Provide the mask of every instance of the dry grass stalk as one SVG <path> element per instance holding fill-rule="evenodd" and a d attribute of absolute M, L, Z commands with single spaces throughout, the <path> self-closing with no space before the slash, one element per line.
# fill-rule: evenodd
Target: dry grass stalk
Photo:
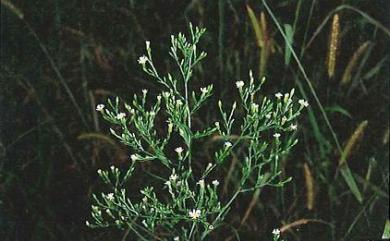
<path fill-rule="evenodd" d="M 360 139 L 361 139 L 368 124 L 368 120 L 361 122 L 357 128 L 355 130 L 348 140 L 347 144 L 346 144 L 342 154 L 339 160 L 339 164 L 340 166 L 344 164 L 345 163 L 352 152 L 357 143 L 359 143 Z"/>
<path fill-rule="evenodd" d="M 315 201 L 315 191 L 314 180 L 311 172 L 309 167 L 307 163 L 305 163 L 304 166 L 304 171 L 306 190 L 306 205 L 308 210 L 313 210 Z"/>
<path fill-rule="evenodd" d="M 339 15 L 335 14 L 333 18 L 332 26 L 331 30 L 329 46 L 328 55 L 328 62 L 327 66 L 328 74 L 329 78 L 332 78 L 334 76 L 336 64 L 336 60 L 337 50 L 339 42 L 340 25 L 339 22 Z"/>
<path fill-rule="evenodd" d="M 298 220 L 293 222 L 285 225 L 283 226 L 279 229 L 281 233 L 284 233 L 289 230 L 298 226 L 304 225 L 308 223 L 314 222 L 317 223 L 324 223 L 324 221 L 316 219 L 300 219 Z"/>
<path fill-rule="evenodd" d="M 355 68 L 356 64 L 357 66 L 358 61 L 368 47 L 370 43 L 370 41 L 367 41 L 361 45 L 354 53 L 349 62 L 343 74 L 342 79 L 340 83 L 342 86 L 347 85 L 350 81 L 352 76 L 352 72 Z"/>

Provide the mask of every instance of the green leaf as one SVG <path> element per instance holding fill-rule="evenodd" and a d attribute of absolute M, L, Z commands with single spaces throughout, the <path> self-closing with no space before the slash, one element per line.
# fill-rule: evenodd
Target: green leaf
<path fill-rule="evenodd" d="M 382 239 L 389 239 L 390 237 L 390 220 L 386 220 L 386 221 L 382 237 Z"/>
<path fill-rule="evenodd" d="M 356 183 L 351 171 L 346 162 L 340 168 L 341 173 L 343 177 L 351 191 L 358 201 L 360 203 L 364 202 L 363 201 L 363 198 L 360 191 L 359 190 Z"/>
<path fill-rule="evenodd" d="M 335 106 L 325 107 L 325 111 L 331 113 L 335 113 L 333 112 L 339 113 L 350 118 L 351 119 L 352 119 L 352 115 L 345 109 L 338 105 L 333 105 Z"/>
<path fill-rule="evenodd" d="M 292 46 L 293 42 L 293 38 L 294 34 L 292 26 L 289 24 L 284 24 L 286 38 L 285 47 L 285 64 L 286 66 L 290 64 L 289 63 L 291 58 L 291 48 L 290 50 L 289 46 Z M 288 45 L 287 43 L 288 41 Z"/>

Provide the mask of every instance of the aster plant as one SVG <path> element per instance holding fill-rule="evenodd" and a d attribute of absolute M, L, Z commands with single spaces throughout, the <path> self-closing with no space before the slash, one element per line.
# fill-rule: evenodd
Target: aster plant
<path fill-rule="evenodd" d="M 146 41 L 146 54 L 140 57 L 138 61 L 144 72 L 161 85 L 164 90 L 152 100 L 146 89 L 140 95 L 135 94 L 130 104 L 117 99 L 108 101 L 107 106 L 99 104 L 96 109 L 102 117 L 114 126 L 110 132 L 132 151 L 129 159 L 129 167 L 124 170 L 113 166 L 108 170 L 98 170 L 98 174 L 111 191 L 93 194 L 92 216 L 87 223 L 90 228 L 105 227 L 115 227 L 128 230 L 132 233 L 132 237 L 141 240 L 206 240 L 209 234 L 222 226 L 233 203 L 239 195 L 269 186 L 280 187 L 290 180 L 281 178 L 280 160 L 297 142 L 295 133 L 297 129 L 296 119 L 308 104 L 305 100 L 294 100 L 294 89 L 285 94 L 278 93 L 271 98 L 260 96 L 260 90 L 266 79 L 255 81 L 252 72 L 249 73 L 249 81 L 239 81 L 235 83 L 241 102 L 227 105 L 221 99 L 215 106 L 221 117 L 220 121 L 212 123 L 208 128 L 197 130 L 192 123 L 194 115 L 212 96 L 214 86 L 210 85 L 196 90 L 191 89 L 191 83 L 195 67 L 206 57 L 206 53 L 198 50 L 197 44 L 206 30 L 190 25 L 190 38 L 181 33 L 176 36 L 171 36 L 170 56 L 177 65 L 178 74 L 169 73 L 164 75 L 158 72 L 153 61 L 150 43 Z M 229 194 L 228 198 L 221 198 L 220 183 L 226 181 L 211 178 L 223 168 L 233 156 L 239 159 L 240 166 L 238 182 Z M 212 161 L 199 170 L 193 170 L 196 159 L 194 152 L 194 142 L 209 140 L 213 136 L 218 136 L 222 142 L 216 146 Z M 158 174 L 144 174 L 155 179 L 152 185 L 147 184 L 139 191 L 140 195 L 131 195 L 127 193 L 129 182 L 136 172 L 142 172 L 139 167 L 141 162 L 148 162 L 152 165 L 160 166 Z M 163 117 L 167 121 L 164 135 L 157 131 L 156 122 L 160 122 Z"/>

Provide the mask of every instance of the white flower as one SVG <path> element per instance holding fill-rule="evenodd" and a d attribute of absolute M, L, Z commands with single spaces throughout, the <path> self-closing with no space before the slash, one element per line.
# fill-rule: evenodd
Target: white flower
<path fill-rule="evenodd" d="M 140 57 L 139 56 L 138 62 L 139 64 L 144 65 L 145 65 L 148 60 L 148 58 L 144 55 Z"/>
<path fill-rule="evenodd" d="M 195 220 L 199 218 L 201 214 L 201 212 L 198 208 L 197 210 L 193 209 L 193 210 L 189 212 L 189 216 L 194 220 Z"/>
<path fill-rule="evenodd" d="M 306 100 L 302 99 L 301 98 L 298 102 L 301 106 L 306 107 L 310 106 L 309 105 L 309 104 Z"/>
<path fill-rule="evenodd" d="M 224 144 L 226 148 L 228 148 L 232 147 L 232 143 L 230 142 L 225 142 Z"/>
<path fill-rule="evenodd" d="M 108 193 L 106 196 L 107 200 L 112 201 L 114 200 L 114 194 L 112 193 Z"/>
<path fill-rule="evenodd" d="M 99 112 L 104 110 L 105 105 L 103 104 L 98 104 L 96 108 L 96 111 L 100 111 Z"/>
<path fill-rule="evenodd" d="M 275 133 L 273 136 L 273 137 L 278 138 L 281 136 L 279 133 Z"/>
<path fill-rule="evenodd" d="M 205 185 L 205 183 L 204 179 L 202 179 L 200 180 L 196 183 L 202 187 L 206 186 Z"/>
<path fill-rule="evenodd" d="M 236 83 L 236 87 L 240 89 L 241 88 L 244 86 L 244 82 L 242 81 L 237 81 Z"/>
<path fill-rule="evenodd" d="M 146 49 L 149 49 L 150 47 L 150 41 L 146 41 L 145 43 L 146 45 Z"/>
<path fill-rule="evenodd" d="M 132 161 L 134 161 L 138 160 L 138 156 L 136 154 L 132 154 L 130 157 Z"/>
<path fill-rule="evenodd" d="M 142 92 L 145 96 L 147 94 L 148 90 L 146 89 L 142 89 Z"/>
<path fill-rule="evenodd" d="M 207 92 L 207 88 L 206 87 L 203 87 L 199 89 L 201 90 L 202 94 L 206 94 Z"/>
<path fill-rule="evenodd" d="M 274 229 L 272 232 L 272 234 L 276 235 L 274 236 L 279 236 L 280 234 L 280 230 L 278 229 Z"/>
<path fill-rule="evenodd" d="M 97 172 L 99 175 L 102 175 L 102 170 L 100 169 L 98 169 Z"/>
<path fill-rule="evenodd" d="M 218 122 L 216 122 L 214 123 L 217 128 L 219 129 L 220 127 L 220 123 Z"/>
<path fill-rule="evenodd" d="M 162 96 L 160 95 L 157 96 L 157 101 L 161 101 Z"/>
<path fill-rule="evenodd" d="M 177 174 L 173 173 L 174 174 L 170 174 L 172 175 L 168 178 L 172 181 L 175 182 L 178 178 Z"/>
<path fill-rule="evenodd" d="M 181 147 L 177 147 L 176 149 L 175 147 L 175 153 L 176 151 L 179 155 L 183 152 L 183 148 Z"/>
<path fill-rule="evenodd" d="M 297 130 L 297 125 L 295 124 L 293 124 L 290 126 L 291 130 Z"/>
<path fill-rule="evenodd" d="M 175 236 L 173 240 L 175 241 L 179 241 L 180 240 L 178 236 L 176 236 L 176 238 Z"/>
<path fill-rule="evenodd" d="M 210 225 L 208 226 L 209 230 L 213 230 L 214 228 L 214 226 L 212 225 Z"/>
<path fill-rule="evenodd" d="M 275 93 L 275 97 L 278 99 L 280 99 L 283 95 L 283 93 L 282 95 L 279 91 L 276 95 Z"/>
<path fill-rule="evenodd" d="M 207 168 L 206 166 L 206 170 L 208 170 L 213 166 L 212 163 L 208 163 Z"/>
<path fill-rule="evenodd" d="M 219 185 L 219 181 L 218 180 L 214 180 L 213 182 L 212 180 L 212 183 L 214 186 L 218 186 Z"/>
<path fill-rule="evenodd" d="M 90 225 L 89 221 L 87 221 L 85 222 L 86 226 L 90 226 Z"/>
<path fill-rule="evenodd" d="M 121 119 L 125 118 L 126 114 L 124 113 L 118 113 L 116 117 L 118 120 L 123 120 Z"/>
<path fill-rule="evenodd" d="M 177 100 L 176 103 L 177 106 L 182 106 L 183 104 L 184 103 L 180 100 Z"/>

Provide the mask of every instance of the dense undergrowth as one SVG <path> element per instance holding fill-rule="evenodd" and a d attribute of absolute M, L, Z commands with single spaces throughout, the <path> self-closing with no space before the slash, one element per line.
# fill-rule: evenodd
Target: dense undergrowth
<path fill-rule="evenodd" d="M 296 95 L 309 101 L 310 106 L 300 118 L 297 134 L 299 141 L 294 150 L 281 161 L 282 177 L 293 177 L 282 189 L 268 188 L 240 197 L 234 202 L 223 228 L 215 231 L 209 240 L 271 240 L 271 231 L 279 227 L 285 240 L 353 240 L 381 237 L 388 217 L 388 150 L 389 46 L 390 40 L 388 6 L 385 1 L 320 1 L 310 0 L 288 1 L 134 1 L 19 1 L 1 0 L 1 73 L 0 198 L 0 236 L 7 240 L 133 240 L 128 231 L 89 229 L 84 223 L 90 215 L 91 194 L 98 191 L 105 191 L 98 177 L 97 169 L 107 170 L 113 165 L 124 170 L 130 166 L 130 151 L 109 134 L 109 125 L 101 120 L 95 109 L 97 104 L 115 96 L 128 100 L 142 89 L 148 89 L 150 95 L 157 96 L 160 88 L 157 83 L 147 78 L 136 61 L 143 54 L 145 41 L 152 41 L 156 65 L 164 72 L 171 72 L 175 65 L 165 55 L 169 50 L 170 35 L 186 31 L 189 22 L 208 29 L 199 45 L 209 54 L 193 73 L 192 88 L 197 90 L 210 84 L 214 84 L 214 94 L 209 105 L 201 109 L 193 119 L 194 127 L 200 129 L 207 123 L 214 123 L 218 118 L 217 103 L 220 98 L 230 104 L 240 99 L 236 91 L 235 81 L 248 79 L 248 73 L 251 68 L 257 80 L 266 75 L 267 82 L 261 93 L 266 96 L 296 88 Z M 228 180 L 219 185 L 223 194 L 235 187 L 238 177 L 236 171 L 242 162 L 233 156 L 218 178 Z M 219 136 L 213 136 L 195 146 L 203 161 L 193 164 L 202 167 L 210 161 Z M 129 192 L 139 190 L 150 177 L 144 175 L 156 168 L 147 161 L 139 165 L 141 170 L 128 184 Z M 166 127 L 166 122 L 155 124 L 162 132 Z"/>

